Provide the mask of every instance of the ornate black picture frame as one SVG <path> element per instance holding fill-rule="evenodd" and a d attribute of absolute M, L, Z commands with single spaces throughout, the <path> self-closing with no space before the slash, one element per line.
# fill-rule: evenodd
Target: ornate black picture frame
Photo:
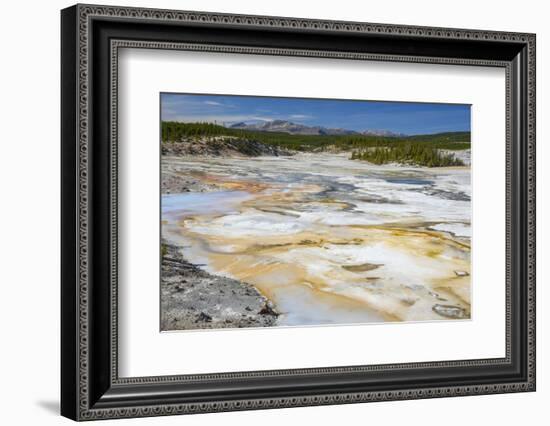
<path fill-rule="evenodd" d="M 535 34 L 299 19 L 85 5 L 76 5 L 61 12 L 62 86 L 62 144 L 62 269 L 61 298 L 62 340 L 61 413 L 74 420 L 84 420 L 240 410 L 529 391 L 535 391 Z M 118 377 L 117 278 L 117 55 L 119 48 L 177 49 L 285 56 L 296 56 L 500 67 L 506 70 L 506 157 L 506 317 L 506 354 L 505 358 L 419 363 L 352 366 L 329 366 L 325 368 L 172 376 L 123 378 Z"/>

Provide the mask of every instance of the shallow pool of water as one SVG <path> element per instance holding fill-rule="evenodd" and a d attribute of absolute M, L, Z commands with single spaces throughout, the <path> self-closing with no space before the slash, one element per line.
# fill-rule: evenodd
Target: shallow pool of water
<path fill-rule="evenodd" d="M 470 172 L 468 168 L 436 169 L 375 166 L 362 162 L 349 160 L 345 155 L 305 154 L 286 158 L 268 157 L 252 158 L 163 158 L 163 166 L 182 173 L 200 174 L 204 183 L 215 183 L 221 190 L 216 192 L 171 194 L 162 196 L 163 236 L 182 246 L 183 255 L 192 262 L 204 264 L 209 272 L 232 277 L 252 284 L 273 301 L 282 315 L 280 325 L 340 324 L 393 321 L 444 320 L 433 308 L 437 303 L 457 306 L 470 313 Z M 461 197 L 448 197 L 448 193 L 461 194 Z"/>

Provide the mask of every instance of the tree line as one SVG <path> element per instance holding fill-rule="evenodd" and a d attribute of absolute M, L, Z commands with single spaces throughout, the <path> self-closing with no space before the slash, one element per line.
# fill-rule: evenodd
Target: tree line
<path fill-rule="evenodd" d="M 360 151 L 353 151 L 351 155 L 351 160 L 364 160 L 378 165 L 390 163 L 411 164 L 429 167 L 438 167 L 463 166 L 464 162 L 450 153 L 443 153 L 437 149 L 421 144 L 413 142 L 405 145 L 385 147 L 372 148 Z"/>
<path fill-rule="evenodd" d="M 228 128 L 217 124 L 200 122 L 187 123 L 171 121 L 162 121 L 161 126 L 161 137 L 163 143 L 183 142 L 194 139 L 204 137 L 226 136 L 241 139 L 247 141 L 254 141 L 296 151 L 314 152 L 332 149 L 347 151 L 352 151 L 352 158 L 365 160 L 380 164 L 391 162 L 407 162 L 433 167 L 447 165 L 462 165 L 460 160 L 456 159 L 451 155 L 442 154 L 437 150 L 462 150 L 470 148 L 470 132 L 449 132 L 436 134 L 395 137 L 356 134 L 352 135 L 296 135 L 280 132 L 267 132 Z"/>

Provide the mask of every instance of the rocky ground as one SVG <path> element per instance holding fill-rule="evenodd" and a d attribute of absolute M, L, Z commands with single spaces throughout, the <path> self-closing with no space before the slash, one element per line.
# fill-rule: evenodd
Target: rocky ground
<path fill-rule="evenodd" d="M 462 160 L 465 166 L 470 166 L 471 164 L 471 149 L 463 150 L 447 150 L 442 149 L 440 152 L 446 155 L 452 154 L 455 158 Z"/>
<path fill-rule="evenodd" d="M 186 261 L 175 246 L 163 241 L 163 251 L 161 281 L 161 330 L 165 331 L 174 330 L 256 327 L 275 326 L 279 315 L 275 310 L 271 302 L 252 286 L 237 280 L 213 275 Z"/>
<path fill-rule="evenodd" d="M 198 179 L 188 175 L 183 174 L 167 168 L 162 170 L 161 185 L 161 194 L 173 194 L 189 192 L 209 192 L 223 189 L 213 184 L 205 183 Z"/>
<path fill-rule="evenodd" d="M 293 155 L 293 153 L 273 145 L 268 145 L 257 141 L 228 136 L 218 136 L 216 137 L 205 137 L 183 140 L 179 142 L 164 142 L 162 145 L 162 155 L 173 155 L 177 156 L 186 155 L 234 156 L 256 157 L 265 155 L 270 156 L 286 156 Z"/>

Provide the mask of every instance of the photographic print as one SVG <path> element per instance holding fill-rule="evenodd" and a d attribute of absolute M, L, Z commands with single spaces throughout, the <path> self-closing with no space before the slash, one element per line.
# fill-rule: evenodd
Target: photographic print
<path fill-rule="evenodd" d="M 161 320 L 161 331 L 205 329 L 363 324 L 370 323 L 469 320 L 471 309 L 471 162 L 470 105 L 414 102 L 294 98 L 201 94 L 160 93 L 161 184 Z"/>

